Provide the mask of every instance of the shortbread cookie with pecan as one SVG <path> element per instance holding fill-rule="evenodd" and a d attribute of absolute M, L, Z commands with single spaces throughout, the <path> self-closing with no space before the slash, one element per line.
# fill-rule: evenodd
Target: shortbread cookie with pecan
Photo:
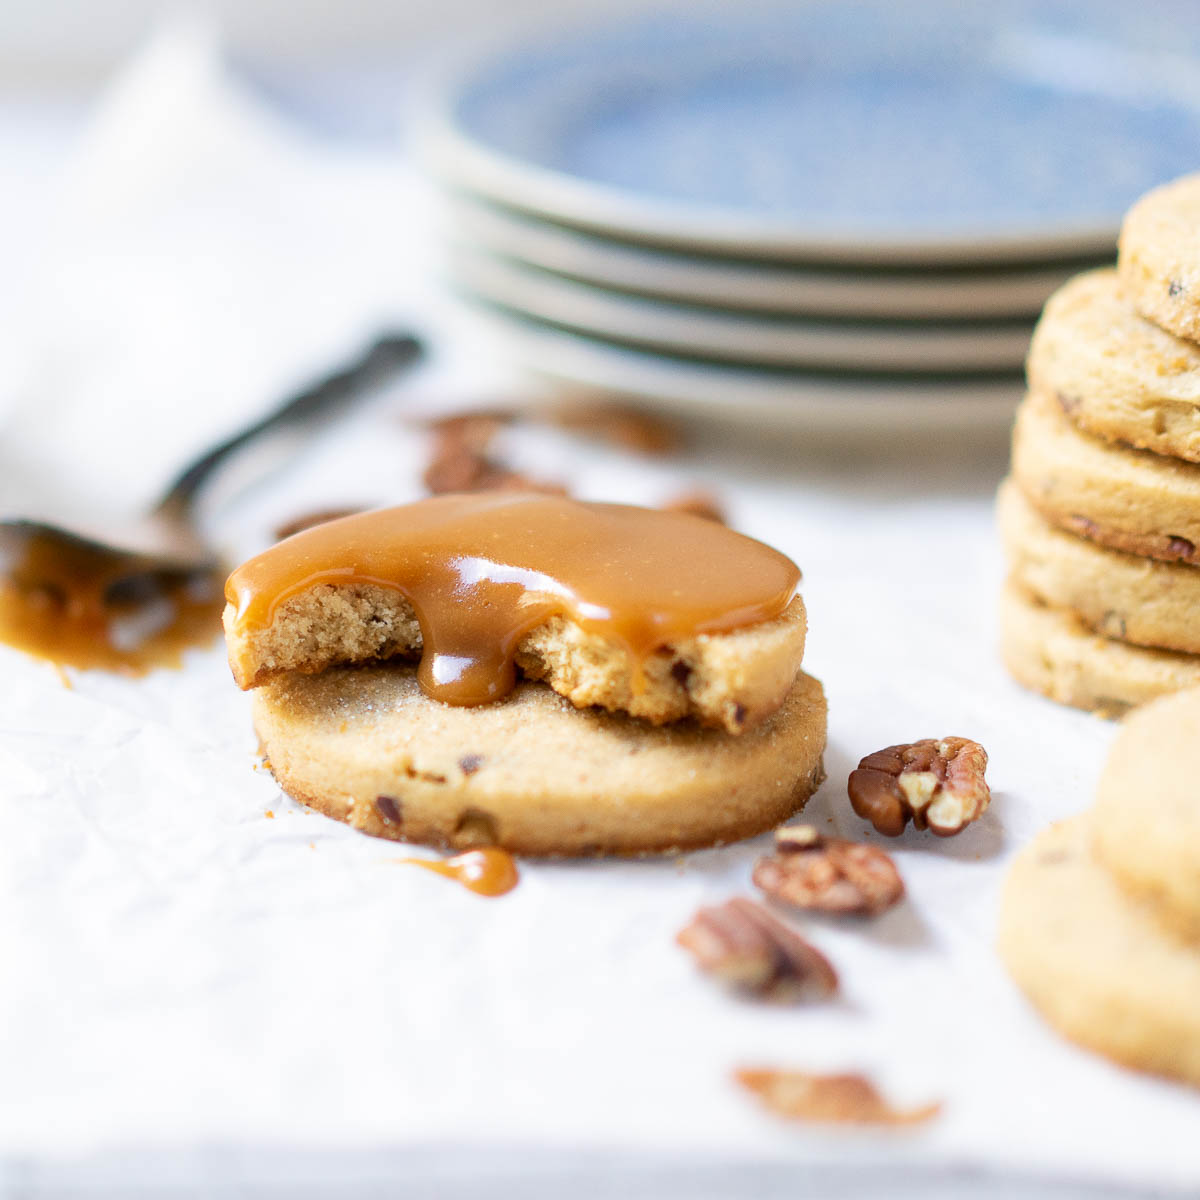
<path fill-rule="evenodd" d="M 1142 197 L 1127 213 L 1120 234 L 1118 267 L 1121 283 L 1139 312 L 1156 324 L 1182 338 L 1200 341 L 1200 174 L 1192 174 L 1156 188 Z"/>
<path fill-rule="evenodd" d="M 476 707 L 449 707 L 425 696 L 410 666 L 391 664 L 330 668 L 317 675 L 278 675 L 252 693 L 254 721 L 269 766 L 285 793 L 371 835 L 457 848 L 491 845 L 530 855 L 632 854 L 686 849 L 734 841 L 771 829 L 802 808 L 821 781 L 826 727 L 825 698 L 820 683 L 801 672 L 776 712 L 738 737 L 688 721 L 658 728 L 623 714 L 578 709 L 543 683 L 521 682 L 504 700 Z"/>
<path fill-rule="evenodd" d="M 1165 694 L 1200 685 L 1200 656 L 1141 647 L 1098 635 L 1072 613 L 1047 607 L 1010 581 L 1001 598 L 1001 647 L 1005 665 L 1019 683 L 1060 703 L 1097 712 L 1110 718 Z"/>
<path fill-rule="evenodd" d="M 1141 317 L 1120 290 L 1115 270 L 1103 269 L 1076 276 L 1049 299 L 1035 331 L 1027 364 L 1031 388 L 1056 399 L 1073 422 L 1096 436 L 1200 463 L 1200 346 L 1174 336 Z"/>
<path fill-rule="evenodd" d="M 1079 817 L 1048 828 L 1016 859 L 1004 889 L 999 928 L 999 950 L 1018 985 L 1051 1024 L 1072 1040 L 1128 1066 L 1200 1084 L 1200 944 L 1175 939 L 1162 926 L 1151 905 L 1126 893 L 1091 853 L 1093 829 L 1090 817 Z"/>
<path fill-rule="evenodd" d="M 1013 441 L 1012 472 L 1024 495 L 1049 522 L 1109 548 L 1140 556 L 1200 565 L 1200 465 L 1108 442 L 1085 433 L 1069 421 L 1053 398 L 1033 391 L 1019 407 Z"/>
<path fill-rule="evenodd" d="M 1172 930 L 1200 944 L 1200 791 L 1195 762 L 1200 740 L 1200 690 L 1191 690 L 1158 700 L 1128 716 L 1115 739 L 1099 783 L 1092 818 L 1095 853 L 1125 888 L 1149 902 Z"/>
<path fill-rule="evenodd" d="M 1200 571 L 1190 565 L 1160 561 L 1111 550 L 1064 531 L 1046 521 L 1026 499 L 1012 479 L 1001 485 L 998 500 L 998 521 L 1012 580 L 1048 606 L 1073 612 L 1086 626 L 1108 637 L 1148 647 L 1200 654 Z"/>

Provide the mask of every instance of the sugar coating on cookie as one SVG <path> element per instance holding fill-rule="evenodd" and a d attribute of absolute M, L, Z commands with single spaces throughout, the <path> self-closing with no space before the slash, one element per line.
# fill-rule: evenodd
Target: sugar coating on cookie
<path fill-rule="evenodd" d="M 225 621 L 231 666 L 238 684 L 247 689 L 289 670 L 316 674 L 330 666 L 400 657 L 421 658 L 420 682 L 429 694 L 450 703 L 479 703 L 500 697 L 514 684 L 517 670 L 544 681 L 576 704 L 625 711 L 659 724 L 690 717 L 735 733 L 753 726 L 779 707 L 801 665 L 806 631 L 805 607 L 794 591 L 800 574 L 791 560 L 762 544 L 702 518 L 617 505 L 587 504 L 557 497 L 494 493 L 439 497 L 408 506 L 355 516 L 301 533 L 243 565 L 229 578 Z"/>
<path fill-rule="evenodd" d="M 521 682 L 503 701 L 476 707 L 452 707 L 428 698 L 419 687 L 414 668 L 392 664 L 330 668 L 318 675 L 280 675 L 253 692 L 254 723 L 270 768 L 283 789 L 294 798 L 372 835 L 458 848 L 489 844 L 531 855 L 638 854 L 700 847 L 741 839 L 777 826 L 802 807 L 822 779 L 827 712 L 821 684 L 801 672 L 776 713 L 738 737 L 688 721 L 657 727 L 623 714 L 578 709 L 543 683 Z"/>
<path fill-rule="evenodd" d="M 1028 501 L 1011 478 L 1000 487 L 997 507 L 999 527 L 1013 581 L 1049 607 L 1072 612 L 1085 625 L 1102 635 L 1143 646 L 1200 654 L 1200 571 L 1190 565 L 1165 562 L 1111 550 L 1061 530 L 1044 519 Z"/>
<path fill-rule="evenodd" d="M 1145 557 L 1200 565 L 1200 465 L 1106 441 L 1081 431 L 1065 415 L 1056 400 L 1040 392 L 1031 392 L 1019 408 L 1013 438 L 1012 471 L 1024 494 L 1043 516 L 1066 530 L 1110 548 Z"/>
<path fill-rule="evenodd" d="M 1000 910 L 999 950 L 1013 978 L 1045 1018 L 1068 1038 L 1128 1066 L 1200 1084 L 1200 945 L 1172 937 L 1147 905 L 1126 893 L 1093 857 L 1091 818 L 1078 817 L 1045 830 L 1019 855 L 1006 881 Z"/>
<path fill-rule="evenodd" d="M 1051 297 L 1034 332 L 1027 364 L 1030 387 L 1056 399 L 1073 422 L 1097 436 L 1200 463 L 1200 346 L 1167 333 L 1138 314 L 1121 291 L 1114 269 L 1101 269 L 1076 276 Z"/>
<path fill-rule="evenodd" d="M 1092 818 L 1095 854 L 1126 888 L 1146 899 L 1171 929 L 1200 942 L 1200 777 L 1195 766 L 1200 744 L 1200 690 L 1193 689 L 1155 701 L 1127 717 L 1117 734 L 1099 782 Z"/>
<path fill-rule="evenodd" d="M 1144 195 L 1126 214 L 1120 235 L 1118 268 L 1122 285 L 1141 315 L 1180 337 L 1200 342 L 1200 174 L 1193 174 L 1161 186 Z"/>
<path fill-rule="evenodd" d="M 1096 634 L 1071 612 L 1047 607 L 1010 580 L 1001 596 L 1001 651 L 1006 668 L 1019 683 L 1060 703 L 1114 717 L 1157 697 L 1200 685 L 1200 656 L 1137 646 Z"/>

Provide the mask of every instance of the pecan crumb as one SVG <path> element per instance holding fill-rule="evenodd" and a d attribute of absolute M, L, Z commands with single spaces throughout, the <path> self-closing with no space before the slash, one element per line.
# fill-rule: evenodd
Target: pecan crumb
<path fill-rule="evenodd" d="M 312 511 L 296 517 L 275 527 L 274 535 L 278 541 L 320 524 L 356 514 L 365 510 L 355 507 L 346 507 Z"/>
<path fill-rule="evenodd" d="M 402 824 L 402 816 L 400 802 L 394 798 L 387 795 L 378 795 L 374 802 L 377 813 L 385 824 L 398 826 Z"/>
<path fill-rule="evenodd" d="M 770 898 L 796 907 L 830 913 L 874 916 L 897 904 L 904 897 L 904 884 L 890 856 L 881 849 L 836 838 L 827 838 L 811 825 L 784 827 L 776 832 L 776 852 L 759 858 L 753 869 L 753 882 Z"/>
<path fill-rule="evenodd" d="M 566 494 L 566 489 L 560 485 L 533 479 L 512 470 L 491 457 L 488 452 L 491 442 L 503 423 L 497 415 L 489 413 L 476 413 L 447 418 L 433 425 L 435 439 L 432 455 L 423 477 L 426 488 L 433 494 L 490 490 L 516 490 Z"/>
<path fill-rule="evenodd" d="M 701 908 L 688 926 L 677 935 L 676 942 L 693 954 L 701 968 L 729 984 L 766 999 L 782 1002 L 825 999 L 837 991 L 838 982 L 835 970 L 822 953 L 752 900 L 737 897 L 718 907 Z"/>
<path fill-rule="evenodd" d="M 788 1119 L 830 1122 L 887 1125 L 906 1125 L 924 1122 L 940 1114 L 941 1103 L 932 1103 L 912 1109 L 898 1109 L 889 1104 L 870 1080 L 861 1074 L 814 1074 L 792 1070 L 753 1068 L 737 1070 L 735 1077 L 740 1084 L 757 1095 L 769 1110 Z"/>
<path fill-rule="evenodd" d="M 848 790 L 853 810 L 886 836 L 899 836 L 910 818 L 917 829 L 927 829 L 939 836 L 952 836 L 986 812 L 991 796 L 984 775 L 988 759 L 984 748 L 970 739 L 952 737 L 943 739 L 925 739 L 912 744 L 890 746 L 865 757 L 849 776 Z"/>
<path fill-rule="evenodd" d="M 550 410 L 546 415 L 551 422 L 570 432 L 593 437 L 621 448 L 652 456 L 667 456 L 680 447 L 681 439 L 678 426 L 638 409 L 606 402 L 602 403 L 574 403 Z"/>
<path fill-rule="evenodd" d="M 465 776 L 469 776 L 476 773 L 485 761 L 484 756 L 476 754 L 466 754 L 459 758 L 458 765 Z"/>
<path fill-rule="evenodd" d="M 698 516 L 722 524 L 727 524 L 727 518 L 721 503 L 713 493 L 703 489 L 696 489 L 683 492 L 669 499 L 659 506 L 664 511 L 682 513 Z"/>

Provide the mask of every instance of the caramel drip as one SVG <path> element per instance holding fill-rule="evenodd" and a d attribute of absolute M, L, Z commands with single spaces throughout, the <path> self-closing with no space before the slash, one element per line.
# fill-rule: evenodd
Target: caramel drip
<path fill-rule="evenodd" d="M 397 590 L 413 604 L 425 646 L 417 678 L 426 694 L 450 704 L 473 705 L 500 698 L 514 687 L 516 646 L 526 633 L 558 614 L 623 645 L 638 663 L 674 640 L 727 631 L 780 616 L 794 594 L 800 572 L 788 558 L 764 544 L 695 516 L 613 504 L 580 502 L 557 496 L 496 492 L 436 497 L 405 506 L 356 515 L 305 530 L 245 563 L 230 576 L 225 589 L 239 633 L 269 627 L 279 606 L 291 597 L 322 584 L 370 584 Z"/>
<path fill-rule="evenodd" d="M 455 880 L 474 893 L 489 897 L 500 896 L 514 889 L 519 881 L 519 873 L 513 856 L 499 847 L 487 847 L 466 852 L 444 860 L 435 860 L 416 858 L 405 858 L 394 860 L 401 864 L 417 866 Z"/>
<path fill-rule="evenodd" d="M 157 667 L 180 666 L 184 649 L 212 643 L 219 634 L 219 579 L 210 574 L 146 574 L 136 559 L 95 549 L 84 543 L 46 535 L 6 530 L 0 557 L 0 641 L 55 664 L 58 668 L 101 669 L 138 677 Z"/>

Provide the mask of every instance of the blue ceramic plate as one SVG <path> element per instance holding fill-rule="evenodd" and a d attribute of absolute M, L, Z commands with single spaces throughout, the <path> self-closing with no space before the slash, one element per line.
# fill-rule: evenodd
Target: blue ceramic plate
<path fill-rule="evenodd" d="M 441 107 L 432 146 L 439 169 L 452 184 L 502 204 L 606 236 L 729 255 L 877 263 L 980 262 L 1079 256 L 1110 251 L 1122 211 L 1148 187 L 1200 166 L 1200 28 L 1192 0 L 1037 0 L 928 0 L 921 2 L 823 0 L 785 8 L 694 8 L 620 29 L 563 34 L 484 56 L 459 76 Z"/>

